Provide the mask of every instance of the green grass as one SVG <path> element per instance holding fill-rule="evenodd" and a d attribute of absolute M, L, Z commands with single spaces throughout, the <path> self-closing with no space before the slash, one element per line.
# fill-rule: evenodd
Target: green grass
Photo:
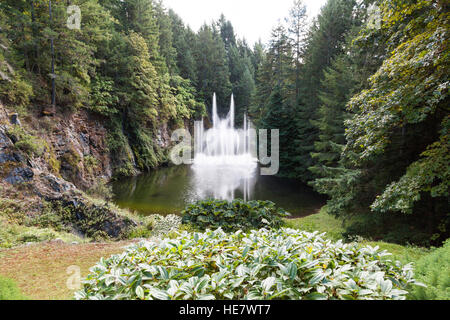
<path fill-rule="evenodd" d="M 326 207 L 323 207 L 318 214 L 311 215 L 306 217 L 295 219 L 285 219 L 287 227 L 294 229 L 302 230 L 310 232 L 318 231 L 322 233 L 325 232 L 327 233 L 327 237 L 333 240 L 338 240 L 343 238 L 344 229 L 341 221 L 327 213 Z"/>
<path fill-rule="evenodd" d="M 90 243 L 74 245 L 57 243 L 43 243 L 30 246 L 26 246 L 9 249 L 0 249 L 0 301 L 2 298 L 2 292 L 8 293 L 12 299 L 19 298 L 17 294 L 12 295 L 8 292 L 17 293 L 17 290 L 11 291 L 15 286 L 11 285 L 11 281 L 4 282 L 8 284 L 3 290 L 2 277 L 10 279 L 16 283 L 21 292 L 31 299 L 36 300 L 63 300 L 72 299 L 74 292 L 73 288 L 68 288 L 67 282 L 72 273 L 68 273 L 68 268 L 72 266 L 79 267 L 82 280 L 89 273 L 89 269 L 97 263 L 102 257 L 107 258 L 114 254 L 119 254 L 125 251 L 124 247 L 134 243 L 130 241 L 122 241 L 124 242 L 100 243 Z"/>
<path fill-rule="evenodd" d="M 13 280 L 5 278 L 1 276 L 0 277 L 0 300 L 28 300 L 28 298 L 23 295 Z"/>

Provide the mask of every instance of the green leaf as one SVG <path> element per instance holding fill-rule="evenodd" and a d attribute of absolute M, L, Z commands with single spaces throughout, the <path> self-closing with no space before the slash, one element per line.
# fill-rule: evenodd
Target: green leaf
<path fill-rule="evenodd" d="M 141 286 L 137 286 L 135 291 L 138 298 L 142 300 L 146 299 L 145 298 L 145 295 L 144 290 Z"/>

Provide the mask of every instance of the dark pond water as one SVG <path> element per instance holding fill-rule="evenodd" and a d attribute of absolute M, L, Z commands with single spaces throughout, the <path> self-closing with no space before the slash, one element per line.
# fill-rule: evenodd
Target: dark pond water
<path fill-rule="evenodd" d="M 246 178 L 236 169 L 225 168 L 197 171 L 189 166 L 177 166 L 157 170 L 153 172 L 130 178 L 120 180 L 113 183 L 113 189 L 115 196 L 114 200 L 120 207 L 131 209 L 145 215 L 178 213 L 188 204 L 202 199 L 215 198 L 230 200 L 236 198 L 255 200 L 269 200 L 274 202 L 280 207 L 291 213 L 293 217 L 301 217 L 315 213 L 325 204 L 325 199 L 316 193 L 309 187 L 294 180 L 256 174 Z"/>

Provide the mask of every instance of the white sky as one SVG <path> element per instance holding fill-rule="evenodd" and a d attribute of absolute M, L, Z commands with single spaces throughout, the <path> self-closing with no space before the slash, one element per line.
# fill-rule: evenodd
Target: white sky
<path fill-rule="evenodd" d="M 162 0 L 167 8 L 172 8 L 184 21 L 188 25 L 196 32 L 205 22 L 209 24 L 214 20 L 218 20 L 222 12 L 232 24 L 235 32 L 239 38 L 245 38 L 251 46 L 260 39 L 265 43 L 270 39 L 271 30 L 278 22 L 288 16 L 290 7 L 292 7 L 294 0 Z M 307 6 L 309 19 L 319 13 L 321 6 L 325 4 L 327 0 L 303 0 Z"/>

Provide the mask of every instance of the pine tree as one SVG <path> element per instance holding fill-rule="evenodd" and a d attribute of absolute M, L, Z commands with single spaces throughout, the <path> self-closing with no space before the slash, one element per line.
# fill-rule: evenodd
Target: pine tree
<path fill-rule="evenodd" d="M 291 156 L 294 152 L 293 145 L 294 139 L 297 133 L 295 122 L 292 116 L 292 108 L 284 98 L 283 99 L 282 88 L 278 85 L 276 85 L 272 92 L 266 107 L 267 111 L 263 116 L 261 120 L 261 128 L 269 130 L 272 129 L 279 129 L 280 153 L 280 170 L 278 174 L 285 177 L 295 177 L 294 170 L 295 164 Z M 270 141 L 268 144 L 268 150 L 271 150 Z"/>
<path fill-rule="evenodd" d="M 292 96 L 293 86 L 289 76 L 292 69 L 292 48 L 290 45 L 286 30 L 282 25 L 279 25 L 273 29 L 271 39 L 266 53 L 256 75 L 257 81 L 256 85 L 257 89 L 253 107 L 251 111 L 253 117 L 256 118 L 256 122 L 258 122 L 267 110 L 266 104 L 272 94 L 273 89 L 277 86 L 281 92 L 283 99 Z"/>
<path fill-rule="evenodd" d="M 50 25 L 49 14 L 49 2 L 35 1 L 18 1 L 6 0 L 0 3 L 9 25 L 13 28 L 7 33 L 11 43 L 11 48 L 22 55 L 22 65 L 17 66 L 26 70 L 34 88 L 36 103 L 42 106 L 52 103 L 52 83 L 54 78 L 56 87 L 56 103 L 59 107 L 75 109 L 87 105 L 89 100 L 89 91 L 91 76 L 95 75 L 99 60 L 97 56 L 98 49 L 111 35 L 112 24 L 108 12 L 99 5 L 96 0 L 78 1 L 72 1 L 84 12 L 82 28 L 79 30 L 67 28 L 67 21 L 68 17 L 65 3 L 59 2 L 52 2 L 52 21 Z M 53 39 L 54 51 L 54 59 L 52 59 L 51 43 L 48 39 Z M 54 76 L 52 72 L 52 60 L 54 60 Z"/>
<path fill-rule="evenodd" d="M 219 112 L 225 113 L 228 109 L 232 86 L 229 79 L 230 75 L 225 47 L 223 42 L 217 31 L 208 25 L 203 25 L 198 33 L 194 55 L 197 67 L 197 89 L 203 100 L 210 107 L 213 94 L 216 93 L 219 107 Z"/>
<path fill-rule="evenodd" d="M 177 73 L 176 62 L 177 52 L 173 44 L 173 35 L 172 20 L 166 11 L 161 0 L 160 0 L 155 3 L 155 11 L 159 34 L 159 51 L 163 58 L 168 69 L 169 74 L 173 75 L 173 74 Z"/>
<path fill-rule="evenodd" d="M 220 35 L 225 46 L 226 51 L 228 52 L 232 47 L 236 47 L 236 37 L 234 31 L 234 29 L 231 22 L 225 18 L 226 17 L 222 14 L 217 24 L 220 31 Z"/>
<path fill-rule="evenodd" d="M 353 14 L 356 3 L 355 1 L 341 0 L 329 0 L 322 9 L 317 19 L 313 24 L 309 32 L 307 43 L 304 55 L 304 64 L 302 68 L 301 85 L 298 104 L 299 108 L 297 123 L 299 135 L 296 141 L 297 149 L 297 155 L 296 159 L 298 163 L 297 172 L 298 177 L 303 181 L 307 182 L 313 180 L 313 175 L 309 169 L 314 162 L 310 155 L 314 150 L 314 145 L 318 138 L 319 130 L 314 124 L 318 117 L 318 111 L 321 104 L 319 93 L 322 89 L 322 82 L 326 68 L 330 66 L 334 58 L 342 53 L 346 35 L 351 29 L 354 24 L 354 16 Z"/>
<path fill-rule="evenodd" d="M 294 67 L 295 95 L 295 101 L 299 100 L 300 88 L 300 76 L 304 44 L 305 44 L 306 29 L 307 25 L 307 20 L 306 7 L 302 0 L 295 0 L 292 8 L 290 9 L 289 16 L 287 19 L 290 42 L 293 47 L 293 52 L 295 68 Z"/>
<path fill-rule="evenodd" d="M 194 57 L 194 52 L 196 37 L 195 33 L 190 29 L 186 27 L 181 19 L 173 10 L 169 10 L 169 15 L 171 19 L 172 30 L 173 38 L 173 45 L 175 49 L 177 54 L 176 59 L 177 68 L 179 72 L 179 75 L 185 79 L 189 79 L 194 86 L 197 84 L 197 76 L 196 63 Z"/>

